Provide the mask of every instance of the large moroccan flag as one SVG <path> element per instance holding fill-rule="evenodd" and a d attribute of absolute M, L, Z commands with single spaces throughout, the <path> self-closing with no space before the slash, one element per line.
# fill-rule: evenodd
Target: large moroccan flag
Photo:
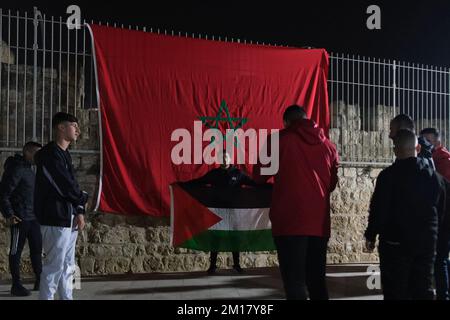
<path fill-rule="evenodd" d="M 247 251 L 268 251 L 275 250 L 271 229 L 269 214 L 272 188 L 268 185 L 250 188 L 226 188 L 192 185 L 180 183 L 171 185 L 171 241 L 173 246 L 204 251 L 221 251 L 226 252 Z"/>
<path fill-rule="evenodd" d="M 174 130 L 184 128 L 194 135 L 194 121 L 201 121 L 204 130 L 212 127 L 224 130 L 229 128 L 254 129 L 282 129 L 282 116 L 286 107 L 295 104 L 304 106 L 311 118 L 327 131 L 329 120 L 327 89 L 328 55 L 323 49 L 308 50 L 293 48 L 253 45 L 177 37 L 95 25 L 90 25 L 95 52 L 102 134 L 101 188 L 99 194 L 99 211 L 126 214 L 142 214 L 156 216 L 168 216 L 170 212 L 170 198 L 169 185 L 179 181 L 187 181 L 201 176 L 214 167 L 203 164 L 173 164 L 170 153 L 178 142 L 171 142 L 171 136 Z M 249 174 L 253 167 L 247 164 L 244 168 Z"/>

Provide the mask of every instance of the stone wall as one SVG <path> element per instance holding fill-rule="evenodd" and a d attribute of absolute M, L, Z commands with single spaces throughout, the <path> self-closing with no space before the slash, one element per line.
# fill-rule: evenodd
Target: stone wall
<path fill-rule="evenodd" d="M 14 64 L 15 62 L 15 56 L 13 52 L 11 51 L 9 47 L 4 41 L 0 40 L 0 63 L 10 64 Z"/>

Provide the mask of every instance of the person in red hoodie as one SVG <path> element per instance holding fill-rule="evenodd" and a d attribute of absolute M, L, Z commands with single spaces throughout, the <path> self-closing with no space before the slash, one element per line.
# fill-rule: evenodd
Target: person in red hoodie
<path fill-rule="evenodd" d="M 311 300 L 325 300 L 329 299 L 326 283 L 326 257 L 328 241 L 330 236 L 330 194 L 336 187 L 338 180 L 337 172 L 339 159 L 336 148 L 326 137 L 323 130 L 316 125 L 313 121 L 308 119 L 306 113 L 302 107 L 295 105 L 286 109 L 283 117 L 285 129 L 279 132 L 279 169 L 274 178 L 274 183 L 270 213 L 270 218 L 272 225 L 272 232 L 277 250 L 280 270 L 287 300 L 304 300 L 308 298 L 307 290 Z M 262 184 L 272 177 L 261 175 L 262 164 L 257 164 L 254 169 L 253 179 Z"/>
<path fill-rule="evenodd" d="M 442 145 L 441 138 L 440 134 L 438 130 L 434 128 L 427 128 L 422 130 L 420 134 L 424 138 L 433 145 L 432 157 L 437 171 L 447 180 L 450 181 L 450 152 Z"/>
<path fill-rule="evenodd" d="M 450 300 L 450 262 L 449 258 L 450 250 L 450 216 L 448 208 L 443 220 L 440 223 L 436 260 L 435 269 L 436 294 L 438 300 Z M 442 146 L 440 132 L 434 128 L 426 128 L 419 134 L 434 146 L 432 156 L 437 172 L 443 176 L 447 181 L 447 189 L 450 185 L 450 153 L 446 148 Z M 447 201 L 447 207 L 449 206 L 448 202 Z"/>

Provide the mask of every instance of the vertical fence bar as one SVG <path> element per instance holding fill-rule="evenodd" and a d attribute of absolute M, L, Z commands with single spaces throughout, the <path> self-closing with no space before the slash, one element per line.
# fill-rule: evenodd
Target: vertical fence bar
<path fill-rule="evenodd" d="M 441 66 L 439 69 L 439 93 L 440 91 L 439 100 L 439 122 L 441 126 L 441 132 L 442 134 L 442 129 L 444 129 L 445 125 L 445 121 L 441 121 L 446 118 L 441 117 L 443 116 L 442 111 L 442 98 L 444 94 L 444 93 L 442 90 L 442 85 L 443 73 L 444 71 Z M 446 147 L 445 139 L 446 141 L 445 137 L 447 136 L 446 132 L 442 137 L 444 140 L 443 142 Z"/>
<path fill-rule="evenodd" d="M 383 91 L 382 98 L 384 109 L 386 112 L 383 112 L 383 117 L 382 121 L 383 125 L 384 126 L 387 122 L 386 116 L 387 111 L 391 109 L 386 105 L 386 86 L 387 88 L 386 81 L 386 59 L 383 59 L 383 69 L 382 67 L 383 73 L 383 83 L 382 81 Z M 387 156 L 383 157 L 383 161 L 388 161 L 387 153 L 388 147 L 386 144 L 387 138 L 386 140 L 385 134 L 386 136 L 386 130 L 390 130 L 389 129 L 384 127 L 383 130 L 384 132 L 382 133 L 383 135 L 382 154 Z"/>
<path fill-rule="evenodd" d="M 66 76 L 66 112 L 69 113 L 70 84 L 70 53 L 69 55 L 70 49 L 70 30 L 67 26 L 67 57 Z"/>
<path fill-rule="evenodd" d="M 350 95 L 350 87 L 349 83 L 350 83 L 349 79 L 350 69 L 349 58 L 349 54 L 347 54 L 345 61 L 347 66 L 346 75 L 345 73 L 344 83 L 346 83 L 347 90 L 346 93 L 345 99 L 347 107 L 347 118 L 349 117 L 349 113 L 350 101 L 349 97 Z M 353 147 L 352 143 L 349 143 L 349 155 L 352 159 L 353 157 Z M 350 130 L 347 130 L 347 141 L 350 142 L 352 137 L 352 134 Z"/>
<path fill-rule="evenodd" d="M 348 104 L 346 104 L 345 97 L 345 68 L 344 61 L 345 63 L 345 58 L 344 54 L 341 54 L 341 67 L 342 65 L 341 74 L 341 95 L 342 103 L 345 108 L 347 117 L 346 116 L 347 124 L 347 129 L 348 127 Z M 348 130 L 345 130 L 346 146 L 346 155 L 348 159 L 350 154 L 350 149 L 348 145 Z"/>
<path fill-rule="evenodd" d="M 420 113 L 421 121 L 421 127 L 423 127 L 423 120 L 425 116 L 424 112 L 425 98 L 425 87 L 426 89 L 425 82 L 425 69 L 423 63 L 422 65 L 421 73 L 422 77 L 422 85 L 421 89 L 422 93 L 421 115 Z"/>
<path fill-rule="evenodd" d="M 14 113 L 15 119 L 15 135 L 14 146 L 17 147 L 18 145 L 18 104 L 19 94 L 18 89 L 19 75 L 19 35 L 20 31 L 19 26 L 19 11 L 17 11 L 16 14 L 16 64 L 15 93 L 15 115 Z"/>
<path fill-rule="evenodd" d="M 393 81 L 392 85 L 393 93 L 393 100 L 394 114 L 394 118 L 397 114 L 396 109 L 396 93 L 397 89 L 396 78 L 396 73 L 397 69 L 396 62 L 394 59 L 392 66 L 393 74 Z"/>
<path fill-rule="evenodd" d="M 414 95 L 414 101 L 413 116 L 417 123 L 418 118 L 420 103 L 420 80 L 419 65 L 415 63 L 412 65 L 414 66 L 413 79 L 413 85 L 415 94 Z"/>
<path fill-rule="evenodd" d="M 90 76 L 91 82 L 93 78 L 94 79 L 95 74 L 94 76 L 93 64 L 94 58 L 93 56 L 94 52 L 94 48 L 91 47 L 90 53 L 91 51 L 90 68 Z M 90 107 L 92 107 L 93 103 L 93 86 L 91 83 L 90 88 L 90 101 L 91 103 Z M 98 105 L 98 103 L 100 102 L 96 101 Z M 99 107 L 101 106 L 96 106 Z"/>
<path fill-rule="evenodd" d="M 330 120 L 330 127 L 333 128 L 334 128 L 334 116 L 333 93 L 333 81 L 334 77 L 333 68 L 334 63 L 333 58 L 332 52 L 330 55 L 330 63 L 329 70 L 330 68 L 329 82 L 328 80 L 330 90 L 329 101 L 330 108 L 331 110 L 330 115 L 331 113 Z M 214 41 L 214 36 L 213 39 Z"/>
<path fill-rule="evenodd" d="M 363 113 L 364 112 L 362 107 L 360 98 L 361 96 L 361 77 L 360 66 L 361 64 L 360 57 L 358 54 L 357 59 L 357 67 L 358 73 L 357 71 L 358 76 L 357 89 L 358 90 L 357 95 L 358 107 L 360 111 L 360 117 L 361 115 L 361 109 Z M 364 115 L 361 120 L 361 126 L 360 130 L 361 130 L 360 136 L 362 140 L 362 147 L 360 147 L 360 155 L 359 159 L 361 162 L 364 156 L 363 150 L 364 146 L 364 129 L 365 131 L 364 122 Z"/>
<path fill-rule="evenodd" d="M 8 53 L 8 63 L 7 84 L 7 93 L 6 118 L 6 131 L 7 129 L 6 136 L 6 146 L 9 146 L 10 120 L 10 85 L 11 59 L 11 55 L 9 50 Z M 8 11 L 8 43 L 11 43 L 11 33 L 10 35 L 11 27 L 11 13 L 9 9 Z"/>
<path fill-rule="evenodd" d="M 336 82 L 336 99 L 337 101 L 336 112 L 340 113 L 341 112 L 340 107 L 341 106 L 340 99 L 340 93 L 339 89 L 340 85 L 339 86 L 340 76 L 339 68 L 340 60 L 339 55 L 337 55 L 336 58 L 337 65 L 336 66 L 336 75 L 337 73 Z M 341 119 L 340 139 L 341 149 L 344 156 L 345 157 L 346 155 L 344 151 L 343 138 L 343 132 L 344 134 L 343 127 L 343 117 L 341 117 L 342 121 Z"/>
<path fill-rule="evenodd" d="M 355 57 L 356 56 L 352 55 L 352 82 L 351 80 L 352 86 L 352 104 L 353 104 L 359 118 L 360 118 L 360 112 L 359 105 L 355 100 L 355 90 L 357 89 L 356 85 L 355 76 Z M 359 155 L 358 148 L 359 150 L 358 144 L 356 144 L 354 153 L 355 161 L 358 161 Z M 355 132 L 356 137 L 360 136 L 361 135 L 357 133 L 359 132 Z M 360 132 L 361 128 L 356 128 L 354 129 Z M 356 141 L 358 141 L 357 138 Z"/>
<path fill-rule="evenodd" d="M 366 144 L 365 140 L 366 132 L 367 130 L 367 137 L 368 135 L 368 130 L 366 121 L 366 70 L 367 62 L 364 56 L 362 56 L 362 62 L 361 60 L 362 68 L 362 105 L 363 115 L 362 119 L 363 119 L 364 130 L 362 140 L 362 157 L 364 161 L 365 159 L 365 150 Z"/>
<path fill-rule="evenodd" d="M 34 66 L 33 79 L 33 136 L 32 140 L 37 142 L 37 128 L 36 124 L 37 118 L 37 78 L 38 50 L 38 31 L 39 21 L 38 19 L 40 14 L 36 7 L 34 9 L 34 42 L 33 46 L 34 54 L 34 63 L 33 68 Z"/>
<path fill-rule="evenodd" d="M 28 17 L 27 12 L 25 12 L 24 27 L 24 75 L 23 96 L 23 110 L 22 114 L 23 128 L 22 127 L 23 135 L 23 146 L 26 142 L 26 119 L 27 97 L 27 75 L 28 71 L 27 64 L 28 36 L 27 37 L 28 30 Z"/>
<path fill-rule="evenodd" d="M 45 140 L 44 141 L 45 136 L 44 132 L 45 126 L 45 77 L 46 55 L 46 43 L 45 38 L 46 24 L 46 17 L 44 13 L 43 17 L 43 21 L 42 25 L 43 35 L 42 43 L 43 48 L 42 52 L 43 56 L 42 61 L 42 99 L 41 120 L 41 141 L 42 145 L 44 144 Z"/>
<path fill-rule="evenodd" d="M 434 105 L 435 121 L 436 127 L 440 128 L 438 129 L 442 132 L 441 127 L 439 122 L 439 127 L 438 124 L 438 106 L 437 108 L 438 102 L 438 93 L 439 95 L 441 94 L 438 90 L 437 86 L 438 78 L 438 73 L 439 71 L 437 66 L 433 67 L 435 68 L 434 72 L 435 72 L 434 91 Z"/>
<path fill-rule="evenodd" d="M 77 97 L 78 77 L 78 28 L 75 28 L 75 44 L 74 61 L 75 59 L 74 66 L 74 113 L 75 118 L 77 114 Z"/>
<path fill-rule="evenodd" d="M 377 116 L 376 111 L 376 89 L 375 85 L 376 79 L 376 60 L 377 59 L 373 58 L 372 67 L 372 98 L 372 107 L 368 109 L 373 112 L 371 117 L 369 112 L 369 124 L 370 126 L 372 123 L 372 130 L 370 132 L 369 140 L 371 145 L 372 145 L 370 157 L 373 159 L 377 156 L 373 153 L 374 149 L 372 144 L 372 140 L 374 136 Z"/>
<path fill-rule="evenodd" d="M 54 18 L 52 15 L 51 20 L 51 53 L 50 70 L 51 74 L 50 81 L 50 100 L 49 109 L 50 107 L 49 114 L 49 123 L 48 121 L 49 127 L 49 141 L 53 140 L 52 139 L 53 132 L 51 131 L 53 130 L 51 120 L 52 122 L 53 112 L 53 78 L 54 72 L 53 74 L 54 62 Z"/>
<path fill-rule="evenodd" d="M 410 99 L 410 93 L 412 92 L 410 86 L 410 64 L 408 61 L 407 68 L 407 72 L 406 85 L 405 83 L 407 96 L 406 102 L 407 114 L 411 116 L 410 110 L 411 112 Z"/>
<path fill-rule="evenodd" d="M 399 77 L 399 95 L 401 95 L 401 97 L 399 97 L 399 102 L 402 101 L 401 105 L 400 106 L 400 113 L 404 114 L 405 112 L 406 114 L 405 92 L 406 92 L 405 88 L 406 70 L 406 63 L 404 62 L 400 62 L 400 65 L 402 69 L 402 77 Z"/>
<path fill-rule="evenodd" d="M 382 132 L 384 128 L 384 123 L 383 118 L 384 120 L 384 115 L 385 105 L 381 106 L 381 87 L 382 89 L 381 80 L 381 60 L 379 57 L 378 62 L 378 74 L 377 91 L 378 95 L 377 100 L 377 106 L 378 112 L 377 117 L 378 119 L 381 111 L 382 115 L 381 120 L 381 126 L 379 126 L 379 131 Z M 377 156 L 382 156 L 382 146 L 381 142 L 378 144 L 379 148 Z M 378 125 L 380 122 L 377 118 Z M 382 138 L 381 134 L 379 138 Z"/>
<path fill-rule="evenodd" d="M 442 136 L 445 142 L 444 144 L 448 149 L 448 143 L 450 142 L 447 137 L 448 137 L 448 132 L 447 121 L 450 119 L 447 119 L 447 106 L 446 108 L 448 94 L 447 91 L 447 84 L 446 86 L 447 79 L 446 74 L 447 76 L 447 70 L 444 68 L 442 68 L 442 90 L 443 94 L 441 97 L 442 114 L 443 120 L 443 125 L 445 132 Z"/>
<path fill-rule="evenodd" d="M 84 24 L 83 31 L 83 47 L 82 62 L 83 68 L 82 66 L 83 85 L 83 94 L 81 103 L 81 107 L 84 111 L 86 96 L 85 98 L 86 92 L 86 35 L 87 31 L 86 26 L 86 21 L 84 20 L 83 26 Z M 115 28 L 115 23 L 114 26 Z"/>
<path fill-rule="evenodd" d="M 58 111 L 61 111 L 62 107 L 62 99 L 61 95 L 62 87 L 62 17 L 60 17 L 59 22 L 59 65 L 58 84 Z"/>
<path fill-rule="evenodd" d="M 0 7 L 0 61 L 2 61 L 3 55 L 3 11 Z M 2 86 L 2 76 L 3 66 L 1 62 L 0 65 L 0 116 L 3 112 L 2 103 L 2 91 L 4 90 L 1 90 Z M 3 137 L 0 137 L 0 142 L 2 142 Z M 0 125 L 2 124 L 2 120 L 0 117 Z M 0 134 L 3 134 L 2 130 L 0 130 Z"/>

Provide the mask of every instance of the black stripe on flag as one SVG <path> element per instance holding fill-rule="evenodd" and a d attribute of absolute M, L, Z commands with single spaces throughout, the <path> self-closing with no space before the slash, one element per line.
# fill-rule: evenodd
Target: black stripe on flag
<path fill-rule="evenodd" d="M 216 187 L 192 185 L 188 183 L 179 183 L 178 185 L 186 192 L 205 206 L 209 208 L 234 208 L 238 209 L 249 208 L 270 208 L 272 191 L 272 185 L 268 184 L 255 187 L 229 188 L 231 187 Z"/>

